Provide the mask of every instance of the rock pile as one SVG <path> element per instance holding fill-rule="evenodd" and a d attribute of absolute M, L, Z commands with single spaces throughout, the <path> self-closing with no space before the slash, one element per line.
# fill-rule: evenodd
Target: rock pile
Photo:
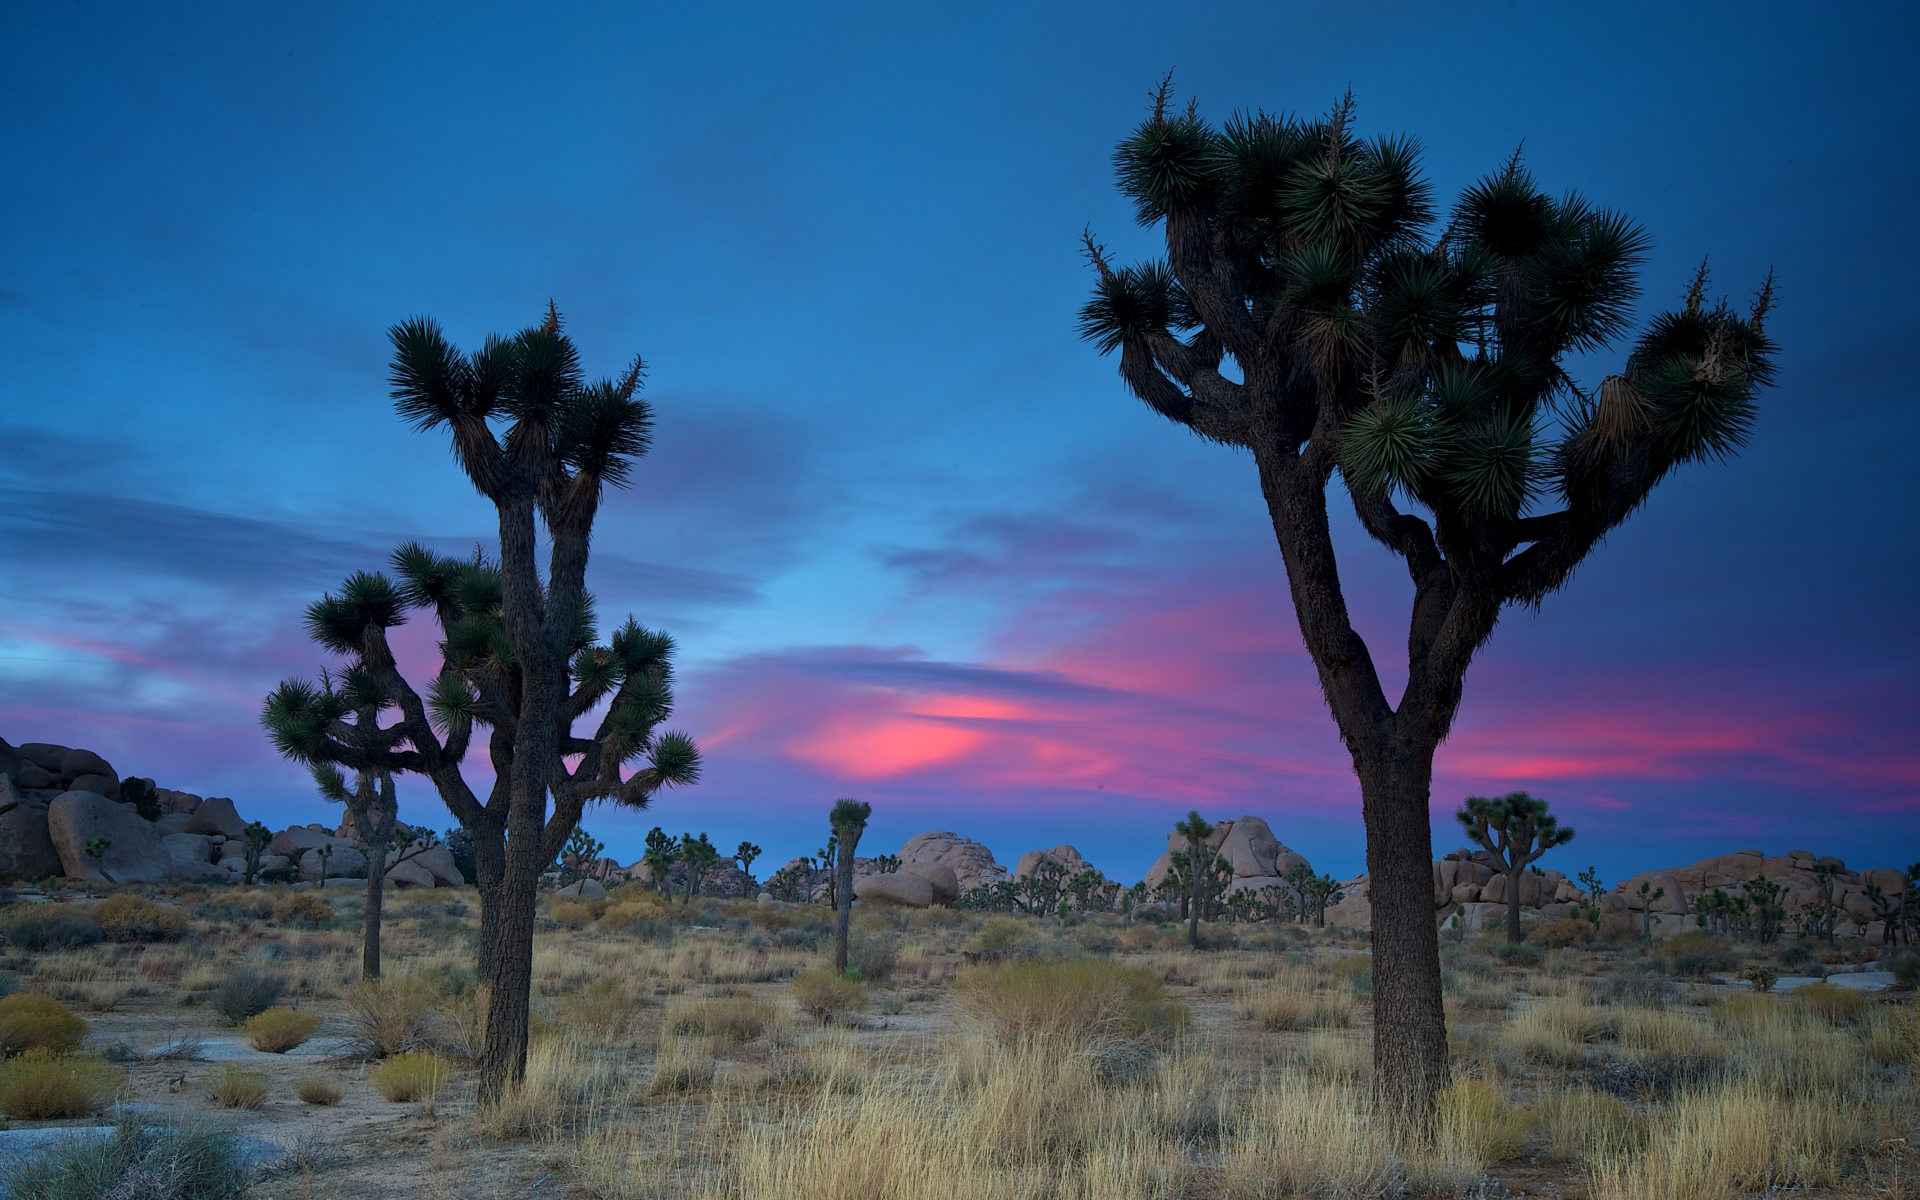
<path fill-rule="evenodd" d="M 159 814 L 150 819 L 121 795 L 127 783 L 106 759 L 92 751 L 46 743 L 11 745 L 0 738 L 0 878 L 41 879 L 54 876 L 100 882 L 151 882 L 169 878 L 229 882 L 245 876 L 247 823 L 229 797 L 210 797 L 158 787 L 153 779 L 141 779 Z M 351 819 L 337 835 L 318 824 L 281 830 L 265 845 L 259 870 L 292 869 L 302 881 L 321 885 L 328 879 L 366 878 L 365 841 L 350 829 Z M 463 882 L 449 850 L 436 846 L 401 863 L 390 851 L 386 878 L 398 886 L 455 886 Z"/>
<path fill-rule="evenodd" d="M 907 864 L 932 864 L 946 867 L 954 873 L 960 893 L 1007 878 L 1008 873 L 985 845 L 948 831 L 933 831 L 914 836 L 905 843 L 899 853 L 904 868 Z"/>
<path fill-rule="evenodd" d="M 1307 859 L 1279 842 L 1264 819 L 1248 814 L 1238 818 L 1215 822 L 1213 835 L 1207 840 L 1232 864 L 1234 877 L 1227 889 L 1229 893 L 1285 884 L 1284 876 L 1297 865 L 1307 864 Z M 1186 840 L 1178 834 L 1169 834 L 1167 848 L 1147 872 L 1145 882 L 1150 892 L 1164 881 L 1171 867 L 1171 854 L 1188 849 Z"/>

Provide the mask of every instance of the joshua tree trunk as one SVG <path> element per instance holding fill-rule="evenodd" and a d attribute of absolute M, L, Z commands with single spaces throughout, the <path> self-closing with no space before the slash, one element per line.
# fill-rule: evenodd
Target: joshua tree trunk
<path fill-rule="evenodd" d="M 842 830 L 838 835 L 836 898 L 836 936 L 835 965 L 838 972 L 843 973 L 847 970 L 850 929 L 850 918 L 853 890 L 854 847 L 858 835 L 850 830 Z"/>
<path fill-rule="evenodd" d="M 370 841 L 367 852 L 368 873 L 365 908 L 365 923 L 363 939 L 363 977 L 367 979 L 379 979 L 381 975 L 381 939 L 385 862 L 391 838 L 391 822 L 383 822 Z"/>
<path fill-rule="evenodd" d="M 522 747 L 527 753 L 516 755 L 512 785 L 516 792 L 509 814 L 504 877 L 500 893 L 497 948 L 488 982 L 490 988 L 479 1094 L 482 1102 L 496 1101 L 524 1076 L 530 1023 L 531 966 L 537 886 L 547 859 L 542 854 L 545 826 L 545 766 L 536 747 Z M 524 725 L 553 716 L 553 707 L 531 705 L 522 718 Z"/>

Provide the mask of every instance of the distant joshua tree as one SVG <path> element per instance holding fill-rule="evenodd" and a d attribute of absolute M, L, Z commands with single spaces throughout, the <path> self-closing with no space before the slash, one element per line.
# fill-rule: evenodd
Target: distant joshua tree
<path fill-rule="evenodd" d="M 753 861 L 762 854 L 763 849 L 744 839 L 738 846 L 733 856 L 742 873 L 742 897 L 750 897 L 756 889 L 751 871 Z"/>
<path fill-rule="evenodd" d="M 1192 810 L 1186 820 L 1176 825 L 1174 832 L 1187 841 L 1189 869 L 1187 873 L 1190 892 L 1189 929 L 1190 948 L 1199 949 L 1198 926 L 1205 897 L 1204 872 L 1201 868 L 1203 847 L 1214 832 L 1214 826 L 1201 817 L 1197 810 Z"/>
<path fill-rule="evenodd" d="M 847 970 L 851 906 L 853 898 L 853 869 L 855 852 L 871 813 L 871 805 L 849 798 L 837 800 L 829 815 L 837 855 L 835 969 L 843 974 Z"/>
<path fill-rule="evenodd" d="M 1440 213 L 1411 138 L 1358 136 L 1350 96 L 1319 120 L 1246 111 L 1217 126 L 1173 103 L 1170 79 L 1114 156 L 1117 177 L 1141 224 L 1161 229 L 1166 258 L 1116 266 L 1088 232 L 1083 243 L 1097 282 L 1081 313 L 1082 334 L 1118 359 L 1125 384 L 1155 411 L 1206 439 L 1248 451 L 1287 572 L 1294 616 L 1360 783 L 1366 829 L 1375 972 L 1374 1090 L 1383 1110 L 1424 1125 L 1448 1076 L 1446 1028 L 1431 891 L 1429 806 L 1434 756 L 1458 713 L 1466 670 L 1508 606 L 1539 606 L 1679 466 L 1732 456 L 1749 435 L 1760 390 L 1774 380 L 1773 346 L 1761 329 L 1774 295 L 1770 276 L 1745 314 L 1708 298 L 1704 266 L 1677 311 L 1655 315 L 1619 371 L 1589 390 L 1575 378 L 1576 363 L 1628 333 L 1649 238 L 1636 223 L 1571 193 L 1541 188 L 1516 153 Z M 1329 494 L 1350 504 L 1361 528 L 1405 563 L 1411 585 L 1404 694 L 1388 696 L 1371 650 L 1352 624 L 1329 513 Z"/>
<path fill-rule="evenodd" d="M 1572 841 L 1575 835 L 1574 829 L 1560 826 L 1556 818 L 1549 814 L 1547 802 L 1520 791 L 1497 798 L 1469 797 L 1455 816 L 1471 840 L 1494 855 L 1506 876 L 1507 936 L 1509 942 L 1522 941 L 1520 884 L 1526 868 L 1549 850 Z"/>

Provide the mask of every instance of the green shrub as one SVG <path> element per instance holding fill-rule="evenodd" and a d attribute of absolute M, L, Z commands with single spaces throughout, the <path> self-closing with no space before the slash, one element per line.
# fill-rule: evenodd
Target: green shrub
<path fill-rule="evenodd" d="M 310 892 L 296 892 L 280 899 L 274 903 L 271 910 L 273 915 L 282 925 L 300 928 L 317 928 L 326 926 L 335 918 L 334 908 Z"/>
<path fill-rule="evenodd" d="M 395 1056 L 386 1060 L 371 1074 L 371 1082 L 384 1098 L 393 1102 L 430 1101 L 444 1085 L 450 1073 L 449 1065 L 436 1055 L 425 1051 L 416 1051 Z"/>
<path fill-rule="evenodd" d="M 249 1070 L 236 1063 L 228 1063 L 219 1071 L 209 1074 L 205 1080 L 208 1098 L 220 1106 L 229 1108 L 256 1109 L 263 1103 L 269 1091 L 271 1081 L 265 1073 Z"/>
<path fill-rule="evenodd" d="M 1564 918 L 1543 923 L 1530 930 L 1528 936 L 1534 943 L 1549 948 L 1558 948 L 1576 945 L 1593 936 L 1595 928 L 1586 920 L 1574 918 Z"/>
<path fill-rule="evenodd" d="M 897 936 L 890 933 L 856 928 L 849 933 L 848 966 L 860 979 L 877 981 L 887 978 L 897 963 Z"/>
<path fill-rule="evenodd" d="M 246 1020 L 239 1028 L 254 1049 L 262 1052 L 282 1054 L 305 1043 L 321 1025 L 320 1018 L 285 1007 L 274 1007 L 257 1014 Z"/>
<path fill-rule="evenodd" d="M 214 992 L 209 1002 L 210 1007 L 236 1026 L 273 1006 L 285 992 L 286 980 L 280 975 L 241 968 L 227 977 Z"/>
<path fill-rule="evenodd" d="M 90 1056 L 62 1055 L 43 1050 L 33 1050 L 0 1064 L 0 1112 L 10 1118 L 22 1120 L 53 1120 L 86 1116 L 106 1104 L 118 1090 L 119 1078 L 104 1062 Z"/>
<path fill-rule="evenodd" d="M 699 1002 L 681 1003 L 669 1012 L 666 1023 L 670 1032 L 681 1035 L 701 1034 L 722 1039 L 737 1044 L 744 1044 L 762 1036 L 773 1022 L 776 1014 L 771 1007 L 748 997 L 730 997 Z"/>
<path fill-rule="evenodd" d="M 1008 955 L 1017 953 L 1035 940 L 1036 934 L 1023 922 L 1009 917 L 997 917 L 987 920 L 975 939 L 978 950 L 989 954 Z"/>
<path fill-rule="evenodd" d="M 139 1197 L 145 1200 L 235 1200 L 245 1193 L 253 1169 L 237 1138 L 228 1131 L 206 1127 L 169 1128 L 128 1122 L 104 1137 L 76 1137 L 59 1140 L 37 1153 L 10 1160 L 0 1172 L 0 1188 L 18 1200 L 98 1200 L 105 1197 Z"/>
<path fill-rule="evenodd" d="M 0 911 L 0 931 L 14 948 L 34 953 L 82 947 L 99 943 L 105 936 L 97 923 L 86 912 L 77 912 L 68 906 L 48 903 L 16 905 Z"/>
<path fill-rule="evenodd" d="M 1523 942 L 1510 942 L 1502 941 L 1492 945 L 1489 952 L 1504 965 L 1530 967 L 1539 964 L 1540 956 L 1538 949 Z"/>
<path fill-rule="evenodd" d="M 791 981 L 790 989 L 798 1008 L 824 1026 L 838 1020 L 844 1022 L 866 1006 L 865 989 L 857 982 L 828 969 L 822 968 L 800 974 Z"/>
<path fill-rule="evenodd" d="M 38 1051 L 60 1054 L 76 1050 L 87 1033 L 87 1023 L 55 998 L 38 993 L 17 993 L 0 999 L 0 1051 L 9 1056 Z"/>
<path fill-rule="evenodd" d="M 155 941 L 176 939 L 188 932 L 189 922 L 186 914 L 173 907 L 156 903 L 134 895 L 122 894 L 105 898 L 95 903 L 88 914 L 107 937 L 117 941 Z"/>
<path fill-rule="evenodd" d="M 1184 1011 L 1166 1001 L 1163 980 L 1150 970 L 1097 959 L 1077 959 L 1055 962 L 1024 962 L 969 971 L 960 978 L 956 994 L 963 1009 L 992 1021 L 1007 1037 L 1038 1037 L 1097 1040 L 1155 1035 L 1170 1031 L 1184 1020 Z"/>

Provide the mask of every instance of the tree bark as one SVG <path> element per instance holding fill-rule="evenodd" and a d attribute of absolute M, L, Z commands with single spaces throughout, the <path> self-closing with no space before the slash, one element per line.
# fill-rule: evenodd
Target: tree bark
<path fill-rule="evenodd" d="M 368 875 L 363 942 L 363 979 L 379 979 L 381 975 L 381 939 L 385 861 L 391 837 L 379 837 L 370 842 L 367 853 Z"/>
<path fill-rule="evenodd" d="M 1390 1118 L 1418 1130 L 1430 1121 L 1434 1094 L 1448 1082 L 1447 1042 L 1431 884 L 1432 851 L 1429 806 L 1434 744 L 1399 744 L 1387 763 L 1355 762 L 1360 767 L 1372 920 L 1375 1100 Z"/>
<path fill-rule="evenodd" d="M 848 965 L 848 945 L 849 941 L 855 840 L 850 831 L 839 833 L 836 892 L 836 942 L 835 963 L 837 971 L 844 974 Z"/>

